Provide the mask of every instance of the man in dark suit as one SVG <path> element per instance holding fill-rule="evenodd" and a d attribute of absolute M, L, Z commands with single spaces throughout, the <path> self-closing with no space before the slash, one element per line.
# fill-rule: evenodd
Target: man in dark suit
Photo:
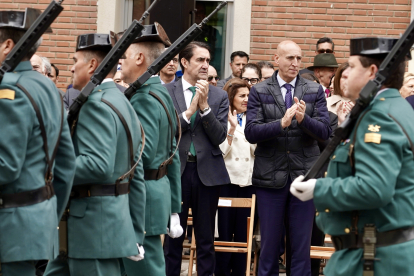
<path fill-rule="evenodd" d="M 207 79 L 208 68 L 211 54 L 207 44 L 200 42 L 192 42 L 179 54 L 179 59 L 184 75 L 179 81 L 165 85 L 172 99 L 179 116 L 182 132 L 182 136 L 179 151 L 181 166 L 182 204 L 182 212 L 179 214 L 181 225 L 185 230 L 187 225 L 188 209 L 192 207 L 193 220 L 197 250 L 198 275 L 202 276 L 213 275 L 215 267 L 214 236 L 215 215 L 218 203 L 220 185 L 228 184 L 230 181 L 219 145 L 225 140 L 227 133 L 227 118 L 229 107 L 227 92 L 208 84 Z M 182 249 L 184 235 L 179 238 L 173 239 L 166 237 L 165 253 L 166 263 L 166 275 L 180 276 Z"/>
<path fill-rule="evenodd" d="M 73 102 L 78 96 L 80 93 L 80 91 L 72 87 L 68 89 L 64 95 L 63 98 L 64 105 L 66 110 L 69 110 L 69 108 Z M 123 94 L 126 89 L 127 88 L 116 83 L 115 84 L 116 86 Z M 114 75 L 113 72 L 106 77 L 112 79 Z"/>
<path fill-rule="evenodd" d="M 302 54 L 300 47 L 292 41 L 283 41 L 278 45 L 275 61 L 279 68 L 272 77 L 252 87 L 249 97 L 245 133 L 246 139 L 251 143 L 257 143 L 252 179 L 252 183 L 256 188 L 261 235 L 261 251 L 259 267 L 259 276 L 279 275 L 278 256 L 278 250 L 285 225 L 291 251 L 287 254 L 291 264 L 287 264 L 288 275 L 297 276 L 311 276 L 310 257 L 310 242 L 315 209 L 312 201 L 302 202 L 290 194 L 289 189 L 292 182 L 296 177 L 307 172 L 318 157 L 320 152 L 318 141 L 327 140 L 331 133 L 330 122 L 323 89 L 319 84 L 301 78 L 298 74 L 301 62 Z"/>
<path fill-rule="evenodd" d="M 242 51 L 236 51 L 231 54 L 231 58 L 230 67 L 232 71 L 232 75 L 225 79 L 221 80 L 217 82 L 217 87 L 219 88 L 223 88 L 227 82 L 231 79 L 235 77 L 240 77 L 241 71 L 244 66 L 249 62 L 249 55 L 246 53 Z"/>

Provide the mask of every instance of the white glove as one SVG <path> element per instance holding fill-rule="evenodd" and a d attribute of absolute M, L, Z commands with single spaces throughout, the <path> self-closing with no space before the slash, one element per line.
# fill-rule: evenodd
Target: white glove
<path fill-rule="evenodd" d="M 304 176 L 302 175 L 298 177 L 292 182 L 290 189 L 290 192 L 296 197 L 302 201 L 307 201 L 313 199 L 313 194 L 317 180 L 315 179 L 311 179 L 305 182 L 301 182 L 304 178 Z"/>
<path fill-rule="evenodd" d="M 127 258 L 137 262 L 143 259 L 144 259 L 145 250 L 144 250 L 143 246 L 141 246 L 137 243 L 138 250 L 139 254 L 134 256 L 127 257 Z"/>
<path fill-rule="evenodd" d="M 184 232 L 182 227 L 180 224 L 180 219 L 178 214 L 177 213 L 173 213 L 172 215 L 171 213 L 170 226 L 170 230 L 168 227 L 167 230 L 168 235 L 172 238 L 176 238 L 180 237 L 183 233 Z"/>

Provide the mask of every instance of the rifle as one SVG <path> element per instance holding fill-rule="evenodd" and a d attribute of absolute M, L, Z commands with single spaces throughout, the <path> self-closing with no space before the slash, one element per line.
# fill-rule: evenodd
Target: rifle
<path fill-rule="evenodd" d="M 52 0 L 48 7 L 46 9 L 35 21 L 28 29 L 23 36 L 17 43 L 12 50 L 7 56 L 0 66 L 0 84 L 2 80 L 5 73 L 13 71 L 17 66 L 23 59 L 27 53 L 47 30 L 63 9 L 62 5 L 61 5 L 64 0 L 60 0 L 58 1 Z"/>
<path fill-rule="evenodd" d="M 382 86 L 388 78 L 397 68 L 409 52 L 414 42 L 414 21 L 413 21 L 382 62 L 374 80 L 370 80 L 362 89 L 354 107 L 347 118 L 335 131 L 335 135 L 329 143 L 318 159 L 307 173 L 303 181 L 305 181 L 316 177 L 325 164 L 329 161 L 330 157 L 342 140 L 347 139 L 352 131 L 359 117 L 374 98 Z"/>
<path fill-rule="evenodd" d="M 227 1 L 222 1 L 216 8 L 216 9 L 205 18 L 202 21 L 199 25 L 195 23 L 183 34 L 165 51 L 148 67 L 147 71 L 143 74 L 134 82 L 130 84 L 129 88 L 126 89 L 124 93 L 129 101 L 136 92 L 151 76 L 156 74 L 178 54 L 191 42 L 200 34 L 203 32 L 202 27 L 208 22 L 210 18 L 227 4 Z"/>

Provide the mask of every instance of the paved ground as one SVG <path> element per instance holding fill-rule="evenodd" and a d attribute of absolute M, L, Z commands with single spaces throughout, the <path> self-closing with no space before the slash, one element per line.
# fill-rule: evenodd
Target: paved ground
<path fill-rule="evenodd" d="M 189 261 L 187 260 L 183 260 L 182 263 L 181 273 L 180 276 L 187 276 L 188 274 L 188 269 Z M 194 266 L 192 276 L 196 276 L 197 275 L 195 271 L 194 273 L 195 268 L 195 264 Z M 286 276 L 286 274 L 284 273 L 280 274 L 278 275 L 280 276 Z"/>

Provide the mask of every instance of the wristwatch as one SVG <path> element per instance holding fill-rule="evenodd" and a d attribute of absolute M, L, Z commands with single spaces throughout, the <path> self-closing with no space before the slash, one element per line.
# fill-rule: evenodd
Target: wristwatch
<path fill-rule="evenodd" d="M 200 110 L 200 113 L 203 114 L 209 110 L 211 108 L 209 107 L 206 108 L 202 110 Z"/>

